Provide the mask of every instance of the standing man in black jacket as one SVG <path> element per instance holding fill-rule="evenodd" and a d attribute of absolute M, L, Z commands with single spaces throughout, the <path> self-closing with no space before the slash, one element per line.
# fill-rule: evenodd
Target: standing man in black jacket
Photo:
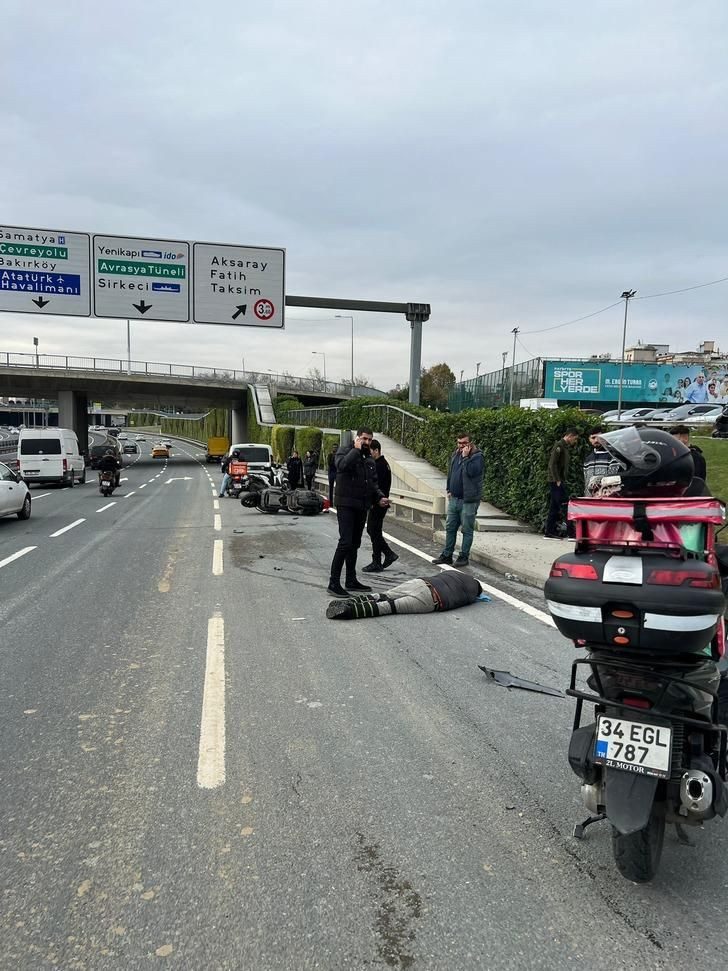
<path fill-rule="evenodd" d="M 561 439 L 553 446 L 549 460 L 548 468 L 549 498 L 549 508 L 544 535 L 548 538 L 560 538 L 557 530 L 563 503 L 569 499 L 566 484 L 569 468 L 569 449 L 578 441 L 579 435 L 578 430 L 572 427 L 567 429 Z"/>
<path fill-rule="evenodd" d="M 398 555 L 392 551 L 383 537 L 383 522 L 388 508 L 375 504 L 369 510 L 367 520 L 367 531 L 372 543 L 372 562 L 363 568 L 363 572 L 380 572 L 385 569 L 398 559 Z M 371 454 L 376 466 L 377 480 L 379 488 L 385 497 L 389 497 L 392 476 L 389 464 L 382 454 L 380 441 L 373 439 L 371 445 Z"/>
<path fill-rule="evenodd" d="M 376 503 L 384 509 L 389 505 L 389 501 L 378 486 L 376 467 L 370 451 L 374 433 L 367 427 L 362 427 L 357 432 L 353 445 L 338 447 L 335 458 L 336 471 L 335 498 L 339 531 L 339 542 L 332 561 L 328 592 L 335 596 L 348 597 L 348 591 L 370 592 L 371 588 L 360 583 L 356 577 L 356 560 L 369 507 Z M 346 566 L 345 585 L 341 586 L 341 570 Z"/>

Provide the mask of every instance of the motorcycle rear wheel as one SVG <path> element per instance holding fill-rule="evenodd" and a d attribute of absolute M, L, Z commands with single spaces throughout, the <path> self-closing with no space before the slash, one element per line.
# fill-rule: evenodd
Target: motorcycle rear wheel
<path fill-rule="evenodd" d="M 665 823 L 665 816 L 652 813 L 646 827 L 628 835 L 621 834 L 616 828 L 612 827 L 612 844 L 614 860 L 618 870 L 625 879 L 639 883 L 646 883 L 653 879 L 659 867 L 664 839 Z"/>

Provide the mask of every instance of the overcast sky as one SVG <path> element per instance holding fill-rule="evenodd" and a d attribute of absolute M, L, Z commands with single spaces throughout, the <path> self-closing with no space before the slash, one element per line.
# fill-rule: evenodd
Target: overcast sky
<path fill-rule="evenodd" d="M 728 4 L 723 0 L 590 0 L 490 0 L 349 0 L 179 3 L 161 0 L 110 5 L 73 0 L 3 0 L 0 42 L 0 114 L 1 136 L 0 222 L 22 226 L 286 247 L 288 294 L 430 302 L 433 316 L 423 330 L 423 365 L 447 361 L 458 376 L 499 368 L 515 324 L 523 331 L 516 358 L 620 352 L 622 314 L 619 306 L 590 321 L 539 334 L 534 332 L 606 306 L 628 287 L 646 295 L 728 276 L 728 57 Z M 334 312 L 289 310 L 285 332 L 140 321 L 132 326 L 134 359 L 240 366 L 305 374 L 325 351 L 329 379 L 349 374 L 350 321 L 334 319 Z M 727 348 L 728 284 L 631 304 L 629 337 L 690 348 L 710 338 Z M 46 353 L 126 356 L 124 322 L 1 314 L 0 350 L 32 351 L 33 335 Z M 383 389 L 408 379 L 410 326 L 398 316 L 355 314 L 355 370 Z"/>

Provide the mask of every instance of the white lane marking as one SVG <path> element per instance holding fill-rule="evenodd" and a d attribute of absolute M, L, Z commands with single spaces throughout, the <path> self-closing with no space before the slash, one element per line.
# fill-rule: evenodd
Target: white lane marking
<path fill-rule="evenodd" d="M 134 490 L 126 495 L 126 498 L 128 498 L 136 494 Z"/>
<path fill-rule="evenodd" d="M 149 483 L 153 482 L 155 477 L 153 477 L 147 482 Z"/>
<path fill-rule="evenodd" d="M 147 483 L 141 484 L 139 488 L 141 489 L 145 488 Z"/>
<path fill-rule="evenodd" d="M 128 481 L 128 477 L 123 477 L 118 481 L 123 482 Z"/>
<path fill-rule="evenodd" d="M 214 529 L 219 532 L 222 528 L 221 517 L 218 513 L 214 517 Z"/>
<path fill-rule="evenodd" d="M 0 568 L 5 566 L 37 548 L 36 546 L 30 546 L 25 548 L 24 548 L 0 561 Z"/>
<path fill-rule="evenodd" d="M 225 783 L 225 675 L 224 652 L 224 621 L 220 613 L 215 613 L 208 621 L 206 665 L 201 719 L 197 774 L 197 783 L 200 788 L 215 788 Z"/>
<path fill-rule="evenodd" d="M 58 530 L 52 534 L 50 534 L 50 538 L 54 538 L 59 536 L 74 528 L 85 521 L 85 518 L 81 518 Z"/>
<path fill-rule="evenodd" d="M 220 508 L 219 499 L 215 498 L 217 499 L 214 499 L 213 506 L 214 510 L 219 510 Z"/>
<path fill-rule="evenodd" d="M 212 572 L 214 576 L 218 576 L 223 575 L 223 540 L 214 540 Z"/>
<path fill-rule="evenodd" d="M 34 495 L 36 494 L 31 494 L 31 498 L 32 502 L 34 502 L 42 498 L 46 497 L 51 494 L 49 493 L 45 493 L 47 494 Z"/>
<path fill-rule="evenodd" d="M 549 626 L 555 628 L 554 622 L 548 614 L 490 585 L 479 578 L 483 591 L 494 596 L 513 607 Z M 392 542 L 419 557 L 432 563 L 432 557 L 416 548 L 389 534 L 382 533 L 388 542 Z M 454 569 L 454 567 L 438 564 L 439 568 L 449 570 Z"/>
<path fill-rule="evenodd" d="M 116 504 L 116 501 L 113 501 L 109 503 L 96 510 L 97 514 L 104 511 L 112 506 Z"/>

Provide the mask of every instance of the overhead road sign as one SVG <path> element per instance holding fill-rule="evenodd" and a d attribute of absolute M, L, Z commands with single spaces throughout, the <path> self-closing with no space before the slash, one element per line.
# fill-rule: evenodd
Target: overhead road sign
<path fill-rule="evenodd" d="M 261 327 L 279 329 L 284 328 L 285 292 L 285 249 L 194 242 L 193 247 L 193 311 L 192 318 L 194 323 Z"/>
<path fill-rule="evenodd" d="M 94 235 L 92 252 L 94 283 L 94 315 L 98 317 L 125 318 L 183 322 L 190 321 L 190 243 L 185 241 Z"/>
<path fill-rule="evenodd" d="M 0 311 L 55 314 L 73 316 L 91 316 L 90 278 L 90 235 L 66 231 L 0 225 Z"/>

